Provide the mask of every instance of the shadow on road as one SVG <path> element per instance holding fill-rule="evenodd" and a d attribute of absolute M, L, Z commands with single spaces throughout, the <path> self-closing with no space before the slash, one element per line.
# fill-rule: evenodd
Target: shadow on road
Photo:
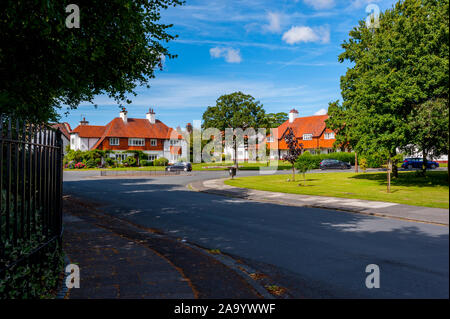
<path fill-rule="evenodd" d="M 143 226 L 156 229 L 176 238 L 182 238 L 201 246 L 219 250 L 238 258 L 244 258 L 255 265 L 270 265 L 265 270 L 279 273 L 280 282 L 290 289 L 290 295 L 297 297 L 324 298 L 357 297 L 392 298 L 448 298 L 448 241 L 448 227 L 408 222 L 329 210 L 261 203 L 245 200 L 246 194 L 241 199 L 189 191 L 175 180 L 129 178 L 123 179 L 96 179 L 64 182 L 64 189 L 66 193 L 98 202 L 110 214 Z M 382 289 L 370 289 L 365 288 L 366 268 L 367 264 L 378 264 L 382 273 Z M 364 178 L 362 174 L 356 178 Z"/>

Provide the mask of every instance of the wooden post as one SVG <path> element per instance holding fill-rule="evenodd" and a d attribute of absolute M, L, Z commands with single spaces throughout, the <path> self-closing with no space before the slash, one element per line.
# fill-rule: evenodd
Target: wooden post
<path fill-rule="evenodd" d="M 387 192 L 390 193 L 391 187 L 391 177 L 392 163 L 391 158 L 388 159 L 387 172 Z"/>
<path fill-rule="evenodd" d="M 358 158 L 356 150 L 355 153 L 355 173 L 358 173 Z"/>

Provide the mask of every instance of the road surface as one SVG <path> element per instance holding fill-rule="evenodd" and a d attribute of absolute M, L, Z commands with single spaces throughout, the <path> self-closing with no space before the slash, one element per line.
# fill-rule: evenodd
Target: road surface
<path fill-rule="evenodd" d="M 64 192 L 107 204 L 106 211 L 144 226 L 160 230 L 167 234 L 210 249 L 217 249 L 245 262 L 262 272 L 269 274 L 290 291 L 291 296 L 301 298 L 449 298 L 449 227 L 383 218 L 329 210 L 287 206 L 254 202 L 191 191 L 185 186 L 192 181 L 225 177 L 227 172 L 194 172 L 187 176 L 166 176 L 143 178 L 98 178 L 99 172 L 64 172 Z M 365 282 L 367 277 L 366 266 L 371 264 L 378 265 L 380 270 L 380 288 L 367 289 Z M 238 172 L 242 175 L 250 175 L 256 172 Z"/>

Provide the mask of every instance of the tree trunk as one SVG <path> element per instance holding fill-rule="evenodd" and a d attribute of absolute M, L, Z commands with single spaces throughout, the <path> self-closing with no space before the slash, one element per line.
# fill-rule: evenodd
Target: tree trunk
<path fill-rule="evenodd" d="M 236 168 L 236 173 L 238 168 L 237 152 L 237 142 L 235 138 L 234 143 L 234 165 Z"/>
<path fill-rule="evenodd" d="M 427 164 L 427 158 L 426 160 L 427 154 L 425 150 L 422 151 L 423 159 L 422 170 L 422 174 L 424 175 L 426 174 Z"/>
<path fill-rule="evenodd" d="M 387 193 L 390 193 L 391 189 L 391 176 L 392 162 L 391 158 L 388 159 L 387 168 Z"/>
<path fill-rule="evenodd" d="M 397 162 L 395 162 L 394 164 L 393 162 L 393 167 L 392 172 L 393 170 L 393 176 L 396 178 L 398 178 L 398 171 Z"/>
<path fill-rule="evenodd" d="M 295 179 L 295 168 L 293 163 L 292 168 L 292 180 L 294 183 Z"/>
<path fill-rule="evenodd" d="M 358 158 L 356 150 L 355 153 L 355 173 L 358 173 Z"/>

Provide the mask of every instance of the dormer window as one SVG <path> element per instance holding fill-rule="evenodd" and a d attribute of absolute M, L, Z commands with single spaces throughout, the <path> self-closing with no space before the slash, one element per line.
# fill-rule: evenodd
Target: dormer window
<path fill-rule="evenodd" d="M 312 140 L 313 135 L 311 134 L 303 134 L 303 140 Z"/>
<path fill-rule="evenodd" d="M 119 138 L 110 138 L 109 140 L 109 144 L 112 146 L 118 146 L 119 144 Z"/>
<path fill-rule="evenodd" d="M 324 135 L 324 139 L 334 139 L 335 137 L 335 136 L 334 132 L 330 132 L 332 133 L 325 133 Z"/>
<path fill-rule="evenodd" d="M 128 145 L 131 146 L 144 146 L 145 144 L 145 139 L 141 138 L 129 138 L 128 141 L 129 142 Z"/>

